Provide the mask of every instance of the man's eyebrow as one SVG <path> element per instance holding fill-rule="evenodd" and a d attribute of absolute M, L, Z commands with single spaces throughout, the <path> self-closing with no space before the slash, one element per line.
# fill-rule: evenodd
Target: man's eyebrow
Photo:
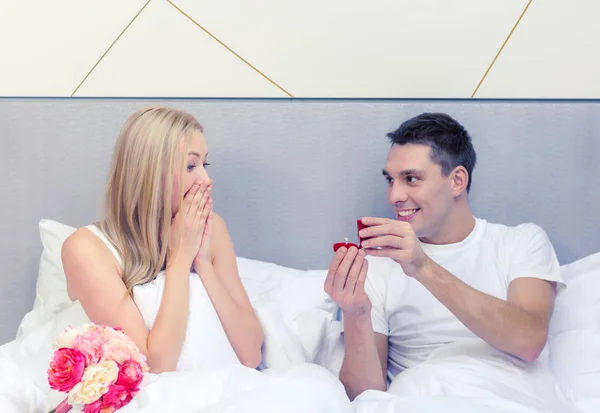
<path fill-rule="evenodd" d="M 408 169 L 401 172 L 400 171 L 400 175 L 420 175 L 424 174 L 424 171 L 419 170 L 415 169 Z"/>
<path fill-rule="evenodd" d="M 403 176 L 412 175 L 423 175 L 424 173 L 424 171 L 415 169 L 408 169 L 400 172 L 398 175 L 405 175 Z M 383 168 L 382 173 L 383 175 L 387 177 L 391 176 L 389 172 L 384 169 Z"/>

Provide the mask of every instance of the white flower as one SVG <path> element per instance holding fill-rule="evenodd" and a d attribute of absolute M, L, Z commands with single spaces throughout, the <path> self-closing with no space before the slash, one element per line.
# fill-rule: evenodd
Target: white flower
<path fill-rule="evenodd" d="M 84 373 L 81 382 L 75 385 L 68 395 L 68 400 L 71 405 L 83 405 L 95 402 L 97 400 L 108 391 L 109 387 L 115 382 L 118 376 L 119 370 L 118 364 L 111 360 L 108 360 L 89 366 Z"/>
<path fill-rule="evenodd" d="M 54 350 L 61 348 L 72 348 L 75 337 L 80 334 L 80 330 L 73 328 L 68 328 L 58 336 L 53 345 Z"/>

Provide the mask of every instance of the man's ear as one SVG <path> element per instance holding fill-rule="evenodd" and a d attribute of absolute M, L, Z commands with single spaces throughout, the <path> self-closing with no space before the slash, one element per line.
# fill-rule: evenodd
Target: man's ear
<path fill-rule="evenodd" d="M 460 196 L 464 192 L 466 192 L 470 177 L 465 167 L 458 165 L 451 173 L 452 192 L 455 197 Z"/>

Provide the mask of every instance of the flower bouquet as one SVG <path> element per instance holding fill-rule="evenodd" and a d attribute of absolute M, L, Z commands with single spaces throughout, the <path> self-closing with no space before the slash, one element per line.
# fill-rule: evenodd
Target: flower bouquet
<path fill-rule="evenodd" d="M 90 323 L 77 328 L 68 328 L 56 340 L 53 346 L 55 350 L 47 372 L 50 388 L 67 394 L 66 399 L 48 413 L 65 413 L 74 408 L 85 413 L 112 413 L 129 403 L 139 390 L 145 373 L 149 370 L 144 356 L 131 339 L 119 329 Z"/>

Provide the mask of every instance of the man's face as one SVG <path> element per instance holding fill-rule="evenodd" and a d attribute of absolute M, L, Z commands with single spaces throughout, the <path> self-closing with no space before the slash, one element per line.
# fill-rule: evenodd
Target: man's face
<path fill-rule="evenodd" d="M 454 204 L 452 173 L 447 178 L 442 175 L 441 166 L 433 162 L 431 158 L 431 149 L 428 145 L 416 144 L 394 145 L 390 149 L 383 172 L 388 184 L 387 198 L 396 215 L 397 219 L 411 223 L 416 235 L 425 242 L 430 242 L 434 243 L 448 223 L 449 217 Z"/>

